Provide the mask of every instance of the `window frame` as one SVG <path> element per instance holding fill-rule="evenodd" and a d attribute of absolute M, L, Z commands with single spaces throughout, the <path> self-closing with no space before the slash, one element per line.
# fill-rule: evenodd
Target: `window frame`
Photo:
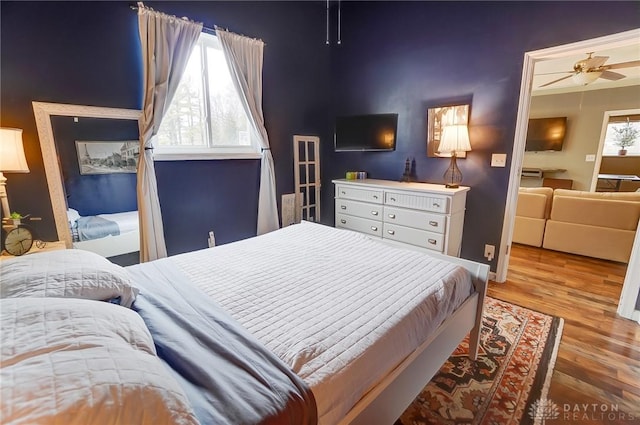
<path fill-rule="evenodd" d="M 248 117 L 250 146 L 231 145 L 205 146 L 166 146 L 154 145 L 154 160 L 159 161 L 188 160 L 244 159 L 259 159 L 262 157 L 260 145 L 254 133 L 255 132 Z M 206 53 L 206 49 L 210 48 L 222 50 L 219 40 L 217 36 L 203 31 L 193 49 L 200 49 L 202 61 L 202 76 L 201 83 L 203 87 L 205 117 L 205 131 L 208 139 L 207 142 L 210 143 L 212 138 L 212 127 L 210 119 L 211 106 L 209 100 L 209 85 L 208 83 L 210 76 L 208 69 L 208 62 Z"/>

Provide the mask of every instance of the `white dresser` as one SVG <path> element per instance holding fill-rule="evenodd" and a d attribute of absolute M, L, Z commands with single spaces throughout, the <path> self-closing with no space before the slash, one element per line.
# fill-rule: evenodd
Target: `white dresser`
<path fill-rule="evenodd" d="M 426 248 L 452 256 L 459 256 L 463 229 L 466 195 L 470 188 L 464 187 L 449 189 L 442 185 L 423 183 L 409 183 L 374 179 L 354 180 L 339 179 L 332 181 L 335 185 L 335 226 L 356 231 L 383 238 Z"/>

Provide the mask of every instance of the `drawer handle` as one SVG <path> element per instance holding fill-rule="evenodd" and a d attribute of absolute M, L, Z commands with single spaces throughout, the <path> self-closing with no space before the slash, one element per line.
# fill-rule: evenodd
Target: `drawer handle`
<path fill-rule="evenodd" d="M 345 205 L 341 205 L 341 209 L 344 210 L 348 209 L 347 208 Z"/>
<path fill-rule="evenodd" d="M 342 224 L 346 224 L 346 220 L 345 219 L 341 219 L 340 221 Z"/>
<path fill-rule="evenodd" d="M 373 199 L 378 199 L 378 196 L 377 195 L 373 195 Z"/>
<path fill-rule="evenodd" d="M 396 198 L 392 197 L 390 197 L 390 200 L 394 202 L 396 202 Z"/>
<path fill-rule="evenodd" d="M 341 194 L 344 195 L 347 193 L 345 191 L 341 191 Z"/>
<path fill-rule="evenodd" d="M 429 225 L 434 227 L 438 227 L 438 222 L 436 221 L 429 221 Z"/>
<path fill-rule="evenodd" d="M 371 211 L 371 214 L 375 216 L 377 216 L 378 215 L 378 211 Z"/>
<path fill-rule="evenodd" d="M 437 245 L 436 244 L 437 241 L 434 239 L 428 239 L 428 242 L 433 245 Z"/>
<path fill-rule="evenodd" d="M 396 215 L 394 214 L 388 214 L 388 217 L 391 219 L 395 219 L 396 217 Z"/>
<path fill-rule="evenodd" d="M 435 208 L 440 208 L 440 204 L 439 203 L 435 203 L 433 204 Z"/>
<path fill-rule="evenodd" d="M 395 231 L 393 230 L 388 230 L 388 231 L 387 233 L 391 235 L 394 235 L 395 233 Z"/>
<path fill-rule="evenodd" d="M 375 226 L 371 226 L 371 230 L 376 231 L 379 229 Z"/>

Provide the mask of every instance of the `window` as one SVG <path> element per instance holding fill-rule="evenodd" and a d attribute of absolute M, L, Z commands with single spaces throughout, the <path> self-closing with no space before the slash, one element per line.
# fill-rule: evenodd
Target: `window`
<path fill-rule="evenodd" d="M 613 156 L 620 155 L 620 150 L 624 147 L 626 151 L 625 155 L 640 155 L 640 115 L 626 115 L 624 116 L 614 116 L 610 117 L 607 127 L 604 144 L 603 153 L 604 156 Z M 631 145 L 631 140 L 634 140 Z"/>
<path fill-rule="evenodd" d="M 154 152 L 156 159 L 201 159 L 239 157 L 258 157 L 259 149 L 248 119 L 232 81 L 219 41 L 214 35 L 202 33 L 189 59 L 188 64 L 169 108 L 166 113 L 157 135 Z"/>

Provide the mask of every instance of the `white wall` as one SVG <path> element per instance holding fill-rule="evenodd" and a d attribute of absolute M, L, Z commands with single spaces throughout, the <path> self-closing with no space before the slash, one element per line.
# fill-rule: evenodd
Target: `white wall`
<path fill-rule="evenodd" d="M 562 152 L 524 152 L 523 168 L 557 168 L 566 169 L 566 172 L 547 176 L 574 180 L 573 189 L 580 190 L 589 190 L 594 170 L 594 163 L 585 161 L 586 155 L 597 153 L 603 119 L 605 111 L 640 108 L 640 85 L 612 89 L 587 91 L 561 94 L 532 96 L 530 118 L 538 118 L 564 116 L 568 118 L 566 136 Z M 539 182 L 523 179 L 523 185 L 540 185 Z"/>

